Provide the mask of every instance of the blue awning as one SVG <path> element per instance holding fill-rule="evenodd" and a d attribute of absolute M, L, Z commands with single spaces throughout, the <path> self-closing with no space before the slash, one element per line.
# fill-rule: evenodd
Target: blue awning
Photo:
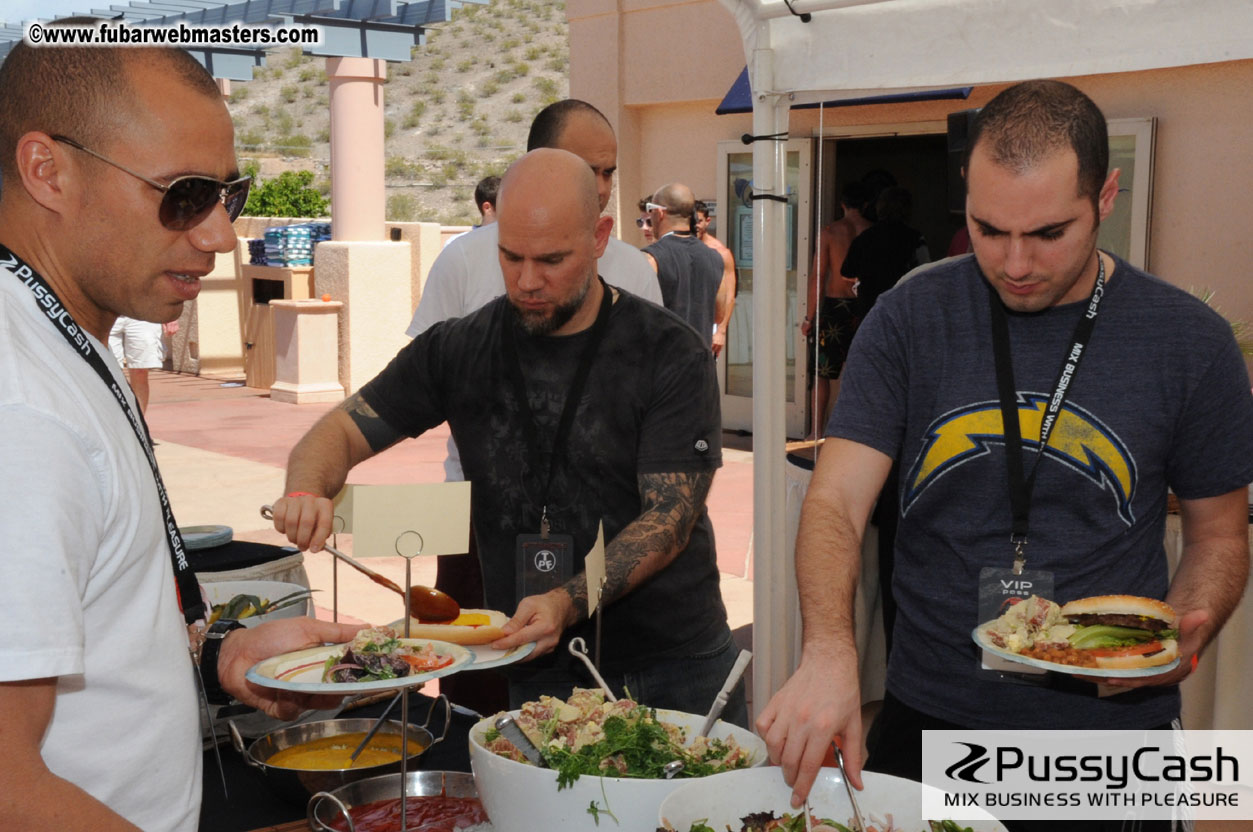
<path fill-rule="evenodd" d="M 806 103 L 793 105 L 792 109 L 814 109 L 820 106 L 829 107 L 842 107 L 886 103 L 894 103 L 937 100 L 967 99 L 974 87 L 953 88 L 890 94 L 832 101 L 821 103 Z M 752 91 L 746 66 L 734 82 L 715 112 L 720 115 L 727 114 L 752 112 Z"/>

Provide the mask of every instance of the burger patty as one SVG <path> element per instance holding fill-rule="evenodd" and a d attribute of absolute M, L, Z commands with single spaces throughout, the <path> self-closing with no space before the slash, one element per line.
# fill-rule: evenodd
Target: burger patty
<path fill-rule="evenodd" d="M 1067 620 L 1071 623 L 1082 626 L 1105 625 L 1144 629 L 1155 633 L 1167 628 L 1166 621 L 1130 614 L 1114 614 L 1083 614 L 1067 616 Z"/>

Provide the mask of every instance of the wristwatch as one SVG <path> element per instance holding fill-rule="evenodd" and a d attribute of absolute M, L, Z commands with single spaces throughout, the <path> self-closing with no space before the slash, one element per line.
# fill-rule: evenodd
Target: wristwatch
<path fill-rule="evenodd" d="M 204 631 L 204 640 L 200 649 L 199 660 L 200 673 L 203 681 L 205 697 L 209 704 L 220 705 L 229 704 L 232 698 L 221 686 L 218 674 L 218 663 L 221 646 L 228 633 L 245 627 L 238 620 L 218 619 Z"/>

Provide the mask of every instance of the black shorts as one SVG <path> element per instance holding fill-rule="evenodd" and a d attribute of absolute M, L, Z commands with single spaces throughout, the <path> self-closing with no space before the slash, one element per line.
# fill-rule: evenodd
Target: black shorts
<path fill-rule="evenodd" d="M 823 297 L 820 306 L 819 315 L 815 323 L 817 332 L 817 376 L 828 379 L 839 378 L 853 338 L 862 320 L 862 314 L 857 298 L 845 298 Z"/>

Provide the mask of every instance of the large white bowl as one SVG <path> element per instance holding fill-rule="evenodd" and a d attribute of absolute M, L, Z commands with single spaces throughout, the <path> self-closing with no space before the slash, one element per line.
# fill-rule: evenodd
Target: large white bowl
<path fill-rule="evenodd" d="M 666 795 L 693 779 L 653 780 L 646 779 L 582 776 L 571 786 L 558 791 L 556 772 L 511 760 L 488 751 L 482 740 L 495 721 L 494 717 L 479 722 L 470 730 L 469 743 L 471 763 L 479 796 L 497 832 L 617 832 L 642 832 L 654 830 L 659 806 Z M 752 755 L 753 765 L 758 766 L 768 761 L 764 741 L 748 730 L 718 720 L 711 732 L 713 738 L 732 737 Z M 657 718 L 686 728 L 690 736 L 700 729 L 704 716 L 659 709 Z M 587 810 L 594 801 L 601 810 L 608 809 L 617 820 L 602 811 L 598 820 Z M 714 779 L 725 775 L 720 774 L 702 779 Z"/>
<path fill-rule="evenodd" d="M 278 581 L 259 580 L 223 581 L 201 583 L 210 606 L 229 602 L 235 595 L 248 594 L 257 596 L 263 600 L 275 601 L 288 595 L 307 588 L 298 584 Z M 240 621 L 245 627 L 253 627 L 266 621 L 307 616 L 311 610 L 310 598 L 273 613 L 245 618 Z"/>
<path fill-rule="evenodd" d="M 716 830 L 742 828 L 741 818 L 753 812 L 769 811 L 779 815 L 785 812 L 795 815 L 799 811 L 791 808 L 792 789 L 784 782 L 781 768 L 774 766 L 728 772 L 697 780 L 686 781 L 661 802 L 658 819 L 661 826 L 681 832 L 688 832 L 692 824 L 701 821 Z M 876 772 L 862 772 L 864 790 L 855 793 L 864 820 L 870 824 L 872 814 L 883 819 L 891 812 L 895 828 L 910 832 L 923 832 L 929 828 L 921 813 L 923 785 L 918 782 Z M 810 793 L 809 802 L 813 814 L 847 824 L 852 812 L 840 770 L 823 767 Z M 1005 826 L 984 812 L 986 820 L 958 822 L 980 832 L 1005 832 Z"/>

